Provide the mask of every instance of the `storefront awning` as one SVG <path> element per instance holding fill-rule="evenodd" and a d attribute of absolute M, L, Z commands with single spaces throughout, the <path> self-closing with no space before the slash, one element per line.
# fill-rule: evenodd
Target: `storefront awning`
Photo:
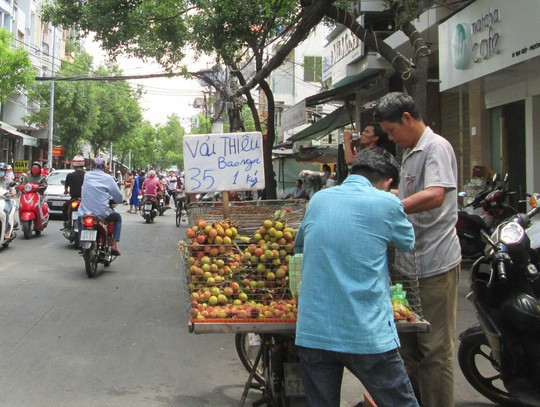
<path fill-rule="evenodd" d="M 380 71 L 380 69 L 368 68 L 358 74 L 348 76 L 335 84 L 333 89 L 310 96 L 305 99 L 306 105 L 308 107 L 326 103 L 332 101 L 343 100 L 348 96 L 352 95 L 359 89 L 377 78 Z"/>
<path fill-rule="evenodd" d="M 336 110 L 310 126 L 302 130 L 291 137 L 286 141 L 290 141 L 294 142 L 302 140 L 315 140 L 320 138 L 339 128 L 351 123 L 354 120 L 347 110 L 345 105 Z"/>
<path fill-rule="evenodd" d="M 30 136 L 16 130 L 16 128 L 8 124 L 1 121 L 0 122 L 0 129 L 6 132 L 16 136 L 21 137 L 23 142 L 23 146 L 30 146 L 37 147 L 37 138 Z"/>

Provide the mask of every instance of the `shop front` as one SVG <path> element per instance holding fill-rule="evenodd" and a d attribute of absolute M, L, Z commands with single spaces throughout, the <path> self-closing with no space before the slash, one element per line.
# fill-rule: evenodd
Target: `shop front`
<path fill-rule="evenodd" d="M 455 140 L 461 154 L 460 179 L 466 182 L 473 167 L 485 167 L 488 171 L 504 174 L 508 173 L 510 190 L 517 192 L 515 199 L 523 199 L 526 193 L 540 191 L 540 83 L 540 28 L 537 21 L 540 14 L 540 3 L 536 0 L 521 0 L 517 3 L 503 0 L 477 0 L 439 25 L 439 59 L 442 99 L 448 103 L 443 106 L 443 121 L 459 126 L 459 140 Z"/>
<path fill-rule="evenodd" d="M 33 137 L 18 131 L 15 127 L 1 121 L 0 122 L 0 162 L 4 162 L 13 165 L 14 161 L 19 160 L 32 160 L 32 148 L 37 146 L 37 139 Z"/>

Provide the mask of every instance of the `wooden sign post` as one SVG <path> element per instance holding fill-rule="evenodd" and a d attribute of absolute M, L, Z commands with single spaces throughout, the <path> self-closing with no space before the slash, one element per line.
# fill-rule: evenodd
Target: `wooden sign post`
<path fill-rule="evenodd" d="M 222 192 L 224 218 L 228 218 L 230 213 L 228 191 L 237 191 L 261 190 L 265 188 L 263 149 L 263 140 L 261 132 L 243 132 L 237 133 L 186 135 L 183 139 L 183 148 L 185 183 L 185 188 L 188 193 Z"/>

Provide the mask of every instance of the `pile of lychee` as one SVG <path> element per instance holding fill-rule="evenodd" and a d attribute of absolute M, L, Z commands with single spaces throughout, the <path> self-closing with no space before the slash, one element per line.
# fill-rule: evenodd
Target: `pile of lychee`
<path fill-rule="evenodd" d="M 209 224 L 202 219 L 186 231 L 189 242 L 183 242 L 182 246 L 187 252 L 187 266 L 191 299 L 191 318 L 199 321 L 218 318 L 243 319 L 248 318 L 296 318 L 296 303 L 290 294 L 288 286 L 288 261 L 293 252 L 295 231 L 286 224 L 284 211 L 276 211 L 273 220 L 264 220 L 251 238 L 238 235 L 237 228 L 229 222 L 216 222 Z"/>

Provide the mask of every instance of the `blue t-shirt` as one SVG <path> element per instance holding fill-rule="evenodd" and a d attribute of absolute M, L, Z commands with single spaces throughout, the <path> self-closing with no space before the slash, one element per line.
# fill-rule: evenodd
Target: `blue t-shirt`
<path fill-rule="evenodd" d="M 295 252 L 303 254 L 302 281 L 298 305 L 299 311 L 296 332 L 296 344 L 304 347 L 359 354 L 376 354 L 386 352 L 400 346 L 394 321 L 390 295 L 387 255 L 388 244 L 392 243 L 401 251 L 411 251 L 414 246 L 414 231 L 398 198 L 391 194 L 374 188 L 364 176 L 351 175 L 339 186 L 319 191 L 312 197 L 295 241 Z"/>

